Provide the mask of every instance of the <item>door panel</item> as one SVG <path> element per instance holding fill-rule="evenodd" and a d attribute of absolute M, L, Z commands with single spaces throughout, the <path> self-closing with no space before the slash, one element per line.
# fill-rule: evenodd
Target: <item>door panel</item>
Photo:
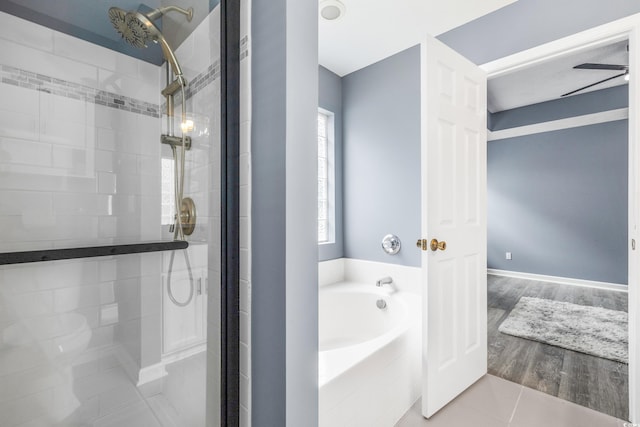
<path fill-rule="evenodd" d="M 428 241 L 434 238 L 446 242 L 446 247 L 433 251 L 428 248 L 423 254 L 423 416 L 430 417 L 487 372 L 486 278 L 486 76 L 479 68 L 435 39 L 429 38 L 422 46 L 422 182 L 423 236 Z"/>

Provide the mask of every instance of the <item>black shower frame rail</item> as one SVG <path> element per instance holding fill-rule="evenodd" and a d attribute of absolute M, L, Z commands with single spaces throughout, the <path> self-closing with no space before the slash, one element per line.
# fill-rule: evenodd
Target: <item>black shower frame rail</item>
<path fill-rule="evenodd" d="M 222 340 L 221 369 L 221 426 L 238 427 L 240 423 L 240 297 L 239 289 L 240 279 L 240 200 L 239 196 L 240 188 L 239 158 L 240 154 L 240 8 L 241 0 L 221 0 L 221 152 L 222 195 L 221 226 L 223 231 L 221 245 L 221 332 Z"/>

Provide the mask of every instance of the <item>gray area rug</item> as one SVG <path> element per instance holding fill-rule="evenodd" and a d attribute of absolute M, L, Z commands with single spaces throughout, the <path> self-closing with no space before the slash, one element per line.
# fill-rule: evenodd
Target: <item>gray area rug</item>
<path fill-rule="evenodd" d="M 570 303 L 522 296 L 507 318 L 503 321 L 498 330 L 503 333 L 533 340 L 575 351 L 584 353 L 621 362 L 628 363 L 628 313 L 596 307 L 578 305 Z"/>

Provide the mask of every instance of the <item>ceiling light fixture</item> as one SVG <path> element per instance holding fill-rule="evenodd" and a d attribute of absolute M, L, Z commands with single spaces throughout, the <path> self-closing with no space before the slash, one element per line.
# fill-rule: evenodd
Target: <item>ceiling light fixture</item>
<path fill-rule="evenodd" d="M 343 17 L 346 12 L 346 9 L 343 3 L 338 0 L 324 0 L 320 2 L 319 7 L 320 16 L 324 19 L 328 21 L 334 21 L 339 19 Z"/>

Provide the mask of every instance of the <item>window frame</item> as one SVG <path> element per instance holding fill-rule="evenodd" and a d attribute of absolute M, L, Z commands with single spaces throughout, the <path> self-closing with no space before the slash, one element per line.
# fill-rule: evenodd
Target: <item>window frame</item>
<path fill-rule="evenodd" d="M 320 240 L 319 233 L 317 237 L 318 241 L 318 245 L 324 245 L 335 244 L 336 236 L 336 221 L 335 214 L 336 210 L 335 195 L 335 183 L 336 179 L 335 168 L 335 115 L 332 111 L 319 107 L 318 110 L 318 120 L 321 114 L 326 118 L 326 135 L 327 155 L 326 159 L 327 165 L 326 169 L 327 203 L 327 228 L 327 240 Z M 321 159 L 319 151 L 320 135 L 320 131 L 318 127 L 316 144 L 318 149 L 317 159 L 319 164 Z M 318 190 L 318 217 L 316 225 L 319 231 L 320 217 L 320 212 L 319 205 L 320 200 L 319 187 Z M 318 183 L 321 178 L 318 172 Z"/>

